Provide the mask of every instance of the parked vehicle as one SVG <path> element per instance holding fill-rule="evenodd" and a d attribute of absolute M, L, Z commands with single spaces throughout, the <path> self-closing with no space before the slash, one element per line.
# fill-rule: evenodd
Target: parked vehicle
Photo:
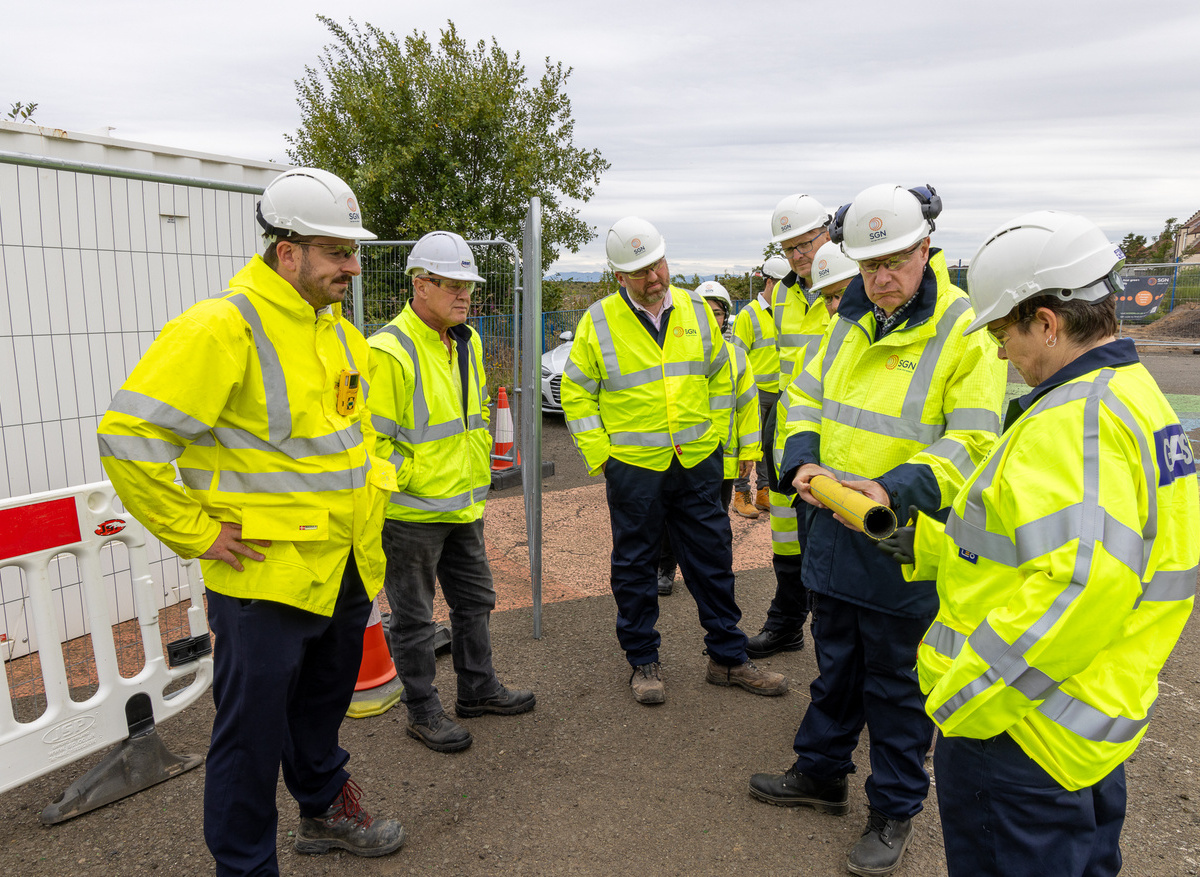
<path fill-rule="evenodd" d="M 542 355 L 541 366 L 542 413 L 562 413 L 560 389 L 563 372 L 570 353 L 573 331 L 567 329 L 558 336 L 564 343 Z"/>

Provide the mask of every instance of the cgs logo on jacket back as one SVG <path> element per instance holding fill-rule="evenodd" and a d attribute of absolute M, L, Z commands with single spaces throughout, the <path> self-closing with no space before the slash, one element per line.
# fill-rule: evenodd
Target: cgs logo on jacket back
<path fill-rule="evenodd" d="M 1195 474 L 1196 470 L 1193 453 L 1190 442 L 1181 425 L 1176 423 L 1155 431 L 1154 436 L 1160 475 L 1158 487 L 1165 486 L 1180 478 Z"/>

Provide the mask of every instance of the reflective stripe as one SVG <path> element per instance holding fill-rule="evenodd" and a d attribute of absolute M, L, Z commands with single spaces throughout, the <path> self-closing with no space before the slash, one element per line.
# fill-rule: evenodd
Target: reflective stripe
<path fill-rule="evenodd" d="M 485 498 L 490 485 L 485 484 L 476 490 L 462 493 L 452 497 L 444 497 L 440 498 L 416 496 L 405 493 L 392 493 L 391 502 L 398 506 L 421 511 L 438 512 L 452 512 L 466 509 Z M 484 496 L 476 497 L 476 493 L 482 493 Z"/>
<path fill-rule="evenodd" d="M 221 472 L 218 490 L 241 493 L 306 493 L 355 489 L 365 486 L 368 464 L 364 464 L 348 469 L 310 473 L 290 472 L 269 472 L 247 473 L 226 470 Z"/>
<path fill-rule="evenodd" d="M 279 355 L 264 328 L 260 316 L 247 295 L 238 293 L 225 299 L 238 309 L 244 321 L 251 327 L 255 348 L 258 356 L 265 397 L 269 441 L 277 447 L 291 435 L 292 419 L 285 375 Z"/>
<path fill-rule="evenodd" d="M 361 425 L 356 422 L 344 428 L 324 436 L 308 437 L 288 437 L 279 442 L 267 441 L 246 430 L 216 426 L 212 432 L 223 447 L 231 449 L 246 449 L 283 454 L 292 459 L 335 454 L 350 450 L 362 444 Z"/>
<path fill-rule="evenodd" d="M 180 467 L 179 468 L 180 477 L 185 486 L 194 490 L 208 490 L 214 477 L 214 473 L 210 470 Z"/>
<path fill-rule="evenodd" d="M 398 423 L 394 420 L 381 415 L 372 413 L 372 423 L 373 427 L 377 433 L 394 439 L 398 436 L 400 427 Z"/>
<path fill-rule="evenodd" d="M 964 480 L 974 473 L 976 467 L 966 447 L 959 440 L 946 436 L 944 436 L 935 442 L 927 446 L 921 453 L 940 457 L 950 462 L 962 476 Z"/>
<path fill-rule="evenodd" d="M 587 431 L 595 429 L 603 429 L 603 420 L 598 414 L 586 417 L 567 421 L 567 425 L 569 432 L 573 434 Z"/>
<path fill-rule="evenodd" d="M 409 427 L 397 425 L 394 431 L 387 432 L 396 440 L 414 445 L 423 444 L 449 438 L 474 429 L 484 429 L 485 425 L 482 414 L 473 414 L 465 418 L 461 416 L 438 423 L 431 423 L 432 417 L 424 387 L 421 365 L 415 342 L 395 325 L 390 324 L 379 331 L 393 336 L 411 360 L 414 376 L 412 397 L 414 426 Z M 479 387 L 474 357 L 468 356 L 472 374 L 472 386 Z M 480 408 L 484 407 L 480 398 Z"/>
<path fill-rule="evenodd" d="M 987 409 L 961 408 L 950 412 L 947 416 L 946 431 L 967 430 L 988 431 L 999 435 L 1001 426 L 998 412 Z"/>
<path fill-rule="evenodd" d="M 951 335 L 951 331 L 957 321 L 969 308 L 969 301 L 964 297 L 951 302 L 937 324 L 934 337 L 925 344 L 915 369 L 912 375 L 901 411 L 901 417 L 916 422 L 921 422 L 929 389 L 933 384 L 933 377 L 944 349 Z M 938 428 L 944 432 L 943 425 Z"/>
<path fill-rule="evenodd" d="M 1159 602 L 1186 600 L 1196 595 L 1197 575 L 1197 566 L 1190 569 L 1178 571 L 1160 571 L 1155 573 L 1150 582 L 1144 585 L 1143 592 L 1140 602 L 1148 601 Z"/>
<path fill-rule="evenodd" d="M 674 433 L 666 432 L 620 432 L 610 434 L 610 439 L 613 445 L 621 445 L 647 447 L 674 447 L 703 437 L 711 426 L 711 422 L 705 421 Z"/>
<path fill-rule="evenodd" d="M 949 627 L 942 622 L 936 620 L 930 627 L 922 639 L 922 643 L 932 648 L 938 653 L 952 660 L 956 658 L 967 641 L 967 635 Z"/>
<path fill-rule="evenodd" d="M 161 439 L 124 435 L 111 435 L 102 433 L 97 435 L 99 447 L 100 456 L 135 462 L 158 463 L 170 463 L 179 457 L 184 451 L 184 447 Z"/>
<path fill-rule="evenodd" d="M 1079 736 L 1092 741 L 1119 744 L 1134 740 L 1148 724 L 1155 710 L 1157 700 L 1150 706 L 1144 719 L 1131 719 L 1123 716 L 1111 717 L 1092 706 L 1059 690 L 1051 694 L 1036 709 L 1055 723 Z"/>
<path fill-rule="evenodd" d="M 121 389 L 113 397 L 109 410 L 136 417 L 175 434 L 184 442 L 193 441 L 201 435 L 211 429 L 211 425 L 204 423 L 166 403 L 162 402 L 142 393 Z"/>
<path fill-rule="evenodd" d="M 750 403 L 757 398 L 758 392 L 755 386 L 752 385 L 738 397 L 736 401 L 736 407 L 739 409 Z"/>
<path fill-rule="evenodd" d="M 568 359 L 564 367 L 564 376 L 580 387 L 586 394 L 594 396 L 597 394 L 600 388 L 600 383 L 590 378 L 581 371 L 574 361 Z"/>
<path fill-rule="evenodd" d="M 776 347 L 776 339 L 767 337 L 768 338 L 760 338 L 751 345 L 752 350 Z"/>
<path fill-rule="evenodd" d="M 739 336 L 735 335 L 732 340 L 732 343 L 737 347 L 748 353 L 757 343 L 756 341 L 754 345 L 747 345 L 745 341 Z"/>
<path fill-rule="evenodd" d="M 772 503 L 770 506 L 770 513 L 772 517 L 784 519 L 789 518 L 793 519 L 797 518 L 797 509 L 791 506 L 780 506 Z"/>
<path fill-rule="evenodd" d="M 931 445 L 943 435 L 945 428 L 944 424 L 929 424 L 920 422 L 919 417 L 914 420 L 905 415 L 895 416 L 867 410 L 826 399 L 822 406 L 822 413 L 825 418 L 845 426 L 901 440 L 913 441 L 926 446 Z"/>
<path fill-rule="evenodd" d="M 589 307 L 588 312 L 591 316 L 598 346 L 600 350 L 606 377 L 603 382 L 622 376 L 615 345 L 605 312 L 602 305 L 603 299 Z M 598 391 L 596 390 L 588 390 L 593 395 Z"/>
<path fill-rule="evenodd" d="M 709 397 L 710 403 L 710 408 L 721 409 L 727 409 L 733 407 L 733 399 L 732 395 L 720 394 L 722 395 L 714 395 Z"/>
<path fill-rule="evenodd" d="M 851 327 L 857 325 L 847 320 L 835 318 L 830 334 L 830 338 L 826 348 L 821 371 L 821 384 L 825 381 L 828 372 L 839 352 Z"/>
<path fill-rule="evenodd" d="M 1041 700 L 1060 683 L 1028 663 L 1021 653 L 1015 651 L 1025 638 L 1024 636 L 1011 646 L 996 633 L 985 619 L 968 639 L 972 649 L 991 666 L 984 675 L 993 682 L 1004 679 L 1008 686 L 1021 692 L 1030 700 Z"/>
<path fill-rule="evenodd" d="M 794 383 L 797 388 L 811 398 L 819 401 L 823 399 L 823 387 L 820 381 L 815 378 L 805 370 L 803 370 L 795 376 Z"/>
<path fill-rule="evenodd" d="M 795 543 L 799 544 L 799 534 L 797 529 L 786 530 L 772 529 L 771 534 L 771 540 L 773 544 L 784 545 Z"/>
<path fill-rule="evenodd" d="M 710 378 L 719 372 L 729 361 L 729 350 L 727 345 L 723 345 L 719 353 L 713 356 L 711 347 L 705 347 L 706 354 L 711 360 L 708 368 L 706 372 L 706 377 Z"/>
<path fill-rule="evenodd" d="M 776 340 L 778 347 L 789 347 L 798 348 L 804 345 L 811 336 L 805 334 L 795 333 L 789 333 L 787 334 L 781 334 L 777 336 Z"/>

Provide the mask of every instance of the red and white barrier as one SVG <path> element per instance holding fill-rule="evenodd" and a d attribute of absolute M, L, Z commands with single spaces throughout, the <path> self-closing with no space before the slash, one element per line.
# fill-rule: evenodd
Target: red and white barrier
<path fill-rule="evenodd" d="M 42 815 L 43 822 L 57 822 L 132 793 L 202 763 L 202 756 L 178 757 L 168 754 L 154 731 L 154 723 L 177 713 L 197 700 L 212 683 L 212 661 L 198 564 L 188 563 L 192 602 L 187 614 L 190 636 L 170 644 L 170 667 L 160 639 L 157 598 L 146 555 L 144 528 L 129 515 L 116 510 L 116 496 L 110 484 L 103 482 L 0 501 L 0 571 L 14 566 L 24 575 L 20 598 L 5 596 L 4 635 L 16 616 L 23 620 L 39 666 L 46 707 L 36 718 L 23 722 L 5 673 L 0 674 L 0 691 L 10 708 L 0 708 L 0 793 L 118 743 L 123 744 L 77 783 Z M 54 557 L 71 554 L 78 568 L 82 610 L 91 641 L 96 690 L 81 701 L 72 699 L 72 684 L 78 697 L 80 680 L 71 678 L 64 657 L 58 617 L 62 586 L 55 584 L 49 568 Z M 145 664 L 129 678 L 122 675 L 113 628 L 118 621 L 105 581 L 106 544 L 120 541 L 128 555 L 132 594 Z M 174 684 L 182 686 L 168 694 L 163 692 Z"/>

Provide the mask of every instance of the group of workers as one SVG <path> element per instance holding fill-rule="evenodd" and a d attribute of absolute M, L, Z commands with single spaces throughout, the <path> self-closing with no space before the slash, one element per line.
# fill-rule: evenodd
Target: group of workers
<path fill-rule="evenodd" d="M 593 305 L 581 321 L 561 388 L 567 425 L 592 474 L 604 473 L 613 534 L 612 583 L 634 696 L 639 703 L 663 703 L 655 624 L 663 581 L 655 572 L 664 530 L 698 606 L 710 658 L 706 679 L 769 694 L 783 692 L 751 681 L 767 674 L 750 660 L 804 648 L 803 623 L 810 617 L 818 674 L 793 743 L 795 762 L 782 773 L 754 773 L 749 794 L 766 803 L 847 814 L 853 755 L 865 726 L 869 735 L 868 820 L 845 862 L 853 875 L 890 875 L 902 862 L 931 781 L 924 765 L 937 729 L 934 763 L 947 862 L 952 875 L 1101 877 L 1118 873 L 1126 794 L 1122 764 L 1144 735 L 1157 698 L 1157 675 L 1177 641 L 1194 603 L 1200 547 L 1200 505 L 1193 451 L 1178 419 L 1127 340 L 1118 339 L 1115 306 L 1123 255 L 1094 224 L 1079 216 L 1047 210 L 1023 215 L 991 233 L 971 262 L 967 294 L 951 284 L 943 252 L 930 243 L 942 201 L 932 187 L 870 186 L 832 214 L 808 194 L 784 197 L 772 216 L 771 232 L 790 268 L 768 259 L 766 289 L 738 315 L 732 346 L 720 338 L 729 304 L 710 281 L 692 293 L 670 286 L 664 240 L 652 224 L 631 216 L 608 232 L 607 257 L 622 290 Z M 752 518 L 765 505 L 770 511 L 776 590 L 760 634 L 745 640 L 732 585 L 730 524 L 719 500 L 720 462 L 740 460 L 743 479 L 755 453 L 765 462 L 752 503 L 747 479 L 735 485 L 734 511 Z M 897 514 L 901 527 L 878 542 L 814 493 L 818 476 Z M 1032 389 L 1003 411 L 1008 362 Z"/>
<path fill-rule="evenodd" d="M 1115 339 L 1121 254 L 1091 222 L 1065 213 L 1030 213 L 996 230 L 970 264 L 970 299 L 950 283 L 943 254 L 930 243 L 941 200 L 931 188 L 870 187 L 832 215 L 810 195 L 785 197 L 770 223 L 784 256 L 763 266 L 773 282 L 740 314 L 726 342 L 732 302 L 718 283 L 691 292 L 671 286 L 664 238 L 645 220 L 628 216 L 608 230 L 605 252 L 622 289 L 594 304 L 580 322 L 561 386 L 566 423 L 591 475 L 604 475 L 612 529 L 611 582 L 633 698 L 644 705 L 665 702 L 657 626 L 665 553 L 677 561 L 705 632 L 707 682 L 774 697 L 788 692 L 788 679 L 752 661 L 803 647 L 807 618 L 819 669 L 786 772 L 754 774 L 749 791 L 757 800 L 844 815 L 850 808 L 847 778 L 864 724 L 870 731 L 869 821 L 846 862 L 855 875 L 890 874 L 901 862 L 930 783 L 924 765 L 935 727 L 939 806 L 951 875 L 1117 874 L 1125 798 L 1122 764 L 1143 736 L 1157 696 L 1157 677 L 1194 604 L 1200 528 L 1195 465 L 1184 429 L 1127 341 Z M 399 316 L 367 341 L 342 315 L 341 303 L 359 267 L 356 241 L 373 238 L 345 181 L 315 168 L 285 171 L 266 188 L 256 214 L 268 246 L 233 278 L 228 290 L 169 321 L 115 397 L 98 430 L 103 465 L 129 511 L 173 551 L 202 560 L 214 646 L 214 724 L 205 785 L 204 832 L 219 875 L 276 874 L 278 771 L 300 808 L 296 850 L 386 856 L 406 840 L 400 822 L 368 815 L 337 739 L 361 665 L 364 629 L 375 595 L 387 589 L 392 653 L 404 688 L 408 735 L 439 753 L 470 747 L 470 731 L 447 715 L 435 684 L 433 602 L 436 579 L 450 609 L 457 718 L 525 713 L 537 704 L 533 691 L 506 689 L 494 670 L 488 623 L 496 597 L 483 543 L 482 514 L 489 481 L 489 406 L 479 336 L 465 324 L 479 274 L 465 240 L 444 230 L 422 236 L 407 259 L 414 295 Z M 739 514 L 770 510 L 776 591 L 758 636 L 742 632 L 733 571 L 729 502 Z M 820 475 L 897 512 L 902 527 L 879 543 L 822 504 L 811 483 Z M 1002 412 L 1007 360 L 1033 389 Z"/>

